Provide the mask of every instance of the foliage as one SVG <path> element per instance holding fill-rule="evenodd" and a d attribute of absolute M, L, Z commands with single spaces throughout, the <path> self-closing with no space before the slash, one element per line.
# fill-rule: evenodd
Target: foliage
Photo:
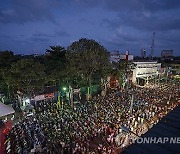
<path fill-rule="evenodd" d="M 26 92 L 28 93 L 32 92 L 32 88 L 39 86 L 42 86 L 44 83 L 45 75 L 44 70 L 44 66 L 41 64 L 37 62 L 36 62 L 32 59 L 23 59 L 13 64 L 12 64 L 9 74 L 10 72 L 10 78 L 13 83 L 16 83 L 16 88 L 22 89 Z"/>
<path fill-rule="evenodd" d="M 45 61 L 46 75 L 48 76 L 48 80 L 51 81 L 57 81 L 57 80 L 62 82 L 65 77 L 66 65 L 67 64 L 66 55 L 67 52 L 64 47 L 60 46 L 50 46 L 50 49 L 47 49 L 46 52 Z"/>
<path fill-rule="evenodd" d="M 90 86 L 92 81 L 91 80 L 93 75 L 97 72 L 102 72 L 99 74 L 103 76 L 106 71 L 107 71 L 107 67 L 109 66 L 109 63 L 107 51 L 105 48 L 95 41 L 84 38 L 74 42 L 68 47 L 68 52 L 69 50 L 67 57 L 68 57 L 69 67 L 72 72 L 71 74 L 75 74 L 73 75 L 79 77 L 84 81 L 84 84 Z"/>
<path fill-rule="evenodd" d="M 99 84 L 101 78 L 105 79 L 111 73 L 112 67 L 109 61 L 109 55 L 107 51 L 104 47 L 94 40 L 83 38 L 79 40 L 74 42 L 66 49 L 61 46 L 51 46 L 46 51 L 45 55 L 38 56 L 32 55 L 15 55 L 10 51 L 6 51 L 0 52 L 0 88 L 4 91 L 5 89 L 12 92 L 17 92 L 17 90 L 22 90 L 26 93 L 31 94 L 35 91 L 35 88 L 44 86 L 51 83 L 58 85 L 59 82 L 61 86 L 62 85 L 71 86 L 74 88 L 78 88 L 84 86 L 91 87 L 91 82 Z"/>
<path fill-rule="evenodd" d="M 1 51 L 0 54 L 0 67 L 1 69 L 8 68 L 11 66 L 12 62 L 14 62 L 15 57 L 12 51 Z"/>

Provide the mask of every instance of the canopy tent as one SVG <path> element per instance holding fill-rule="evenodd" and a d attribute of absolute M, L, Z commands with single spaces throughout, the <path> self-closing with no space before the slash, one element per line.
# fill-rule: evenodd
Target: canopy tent
<path fill-rule="evenodd" d="M 5 115 L 13 114 L 15 112 L 13 108 L 0 102 L 0 117 L 7 116 Z"/>

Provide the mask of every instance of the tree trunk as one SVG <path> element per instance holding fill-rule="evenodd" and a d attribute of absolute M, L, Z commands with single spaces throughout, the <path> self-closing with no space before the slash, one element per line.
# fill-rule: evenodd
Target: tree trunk
<path fill-rule="evenodd" d="M 10 86 L 8 84 L 8 99 L 11 100 L 10 90 Z"/>
<path fill-rule="evenodd" d="M 90 86 L 88 86 L 88 91 L 86 95 L 86 100 L 89 101 L 90 97 Z"/>
<path fill-rule="evenodd" d="M 58 81 L 57 80 L 56 84 L 58 88 L 56 89 L 58 89 L 57 92 L 57 108 L 60 109 L 62 107 L 61 102 L 61 95 L 60 97 L 61 94 L 60 89 L 60 85 Z"/>
<path fill-rule="evenodd" d="M 73 90 L 71 86 L 69 86 L 69 101 L 71 105 L 72 108 L 74 108 L 73 97 Z"/>
<path fill-rule="evenodd" d="M 105 90 L 104 88 L 105 94 L 104 92 L 105 95 L 103 96 L 106 96 L 107 90 L 107 82 L 105 80 Z"/>
<path fill-rule="evenodd" d="M 88 91 L 86 96 L 86 100 L 89 101 L 91 97 L 91 76 L 90 74 L 88 81 Z"/>
<path fill-rule="evenodd" d="M 106 80 L 102 78 L 101 80 L 102 84 L 102 89 L 101 94 L 104 98 L 106 96 L 107 88 L 107 84 Z"/>
<path fill-rule="evenodd" d="M 20 94 L 17 90 L 17 96 L 19 101 L 20 107 L 23 105 L 22 102 L 22 97 L 21 92 Z"/>

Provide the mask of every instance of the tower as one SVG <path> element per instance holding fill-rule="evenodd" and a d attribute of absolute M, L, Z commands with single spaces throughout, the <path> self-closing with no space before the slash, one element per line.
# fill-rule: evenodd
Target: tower
<path fill-rule="evenodd" d="M 149 57 L 152 59 L 153 59 L 154 49 L 154 43 L 155 33 L 154 31 L 152 41 L 151 52 Z"/>

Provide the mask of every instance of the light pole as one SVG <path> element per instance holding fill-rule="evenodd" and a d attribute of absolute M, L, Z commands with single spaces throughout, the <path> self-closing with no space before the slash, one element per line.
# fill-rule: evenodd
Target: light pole
<path fill-rule="evenodd" d="M 64 93 L 67 89 L 66 87 L 63 87 L 63 88 Z"/>
<path fill-rule="evenodd" d="M 64 101 L 63 96 L 64 98 L 64 92 L 66 94 L 67 87 L 63 87 L 62 90 L 63 90 L 62 93 L 62 110 L 64 106 Z"/>
<path fill-rule="evenodd" d="M 57 105 L 59 109 L 61 107 L 63 110 L 63 104 L 64 104 L 63 99 L 64 93 L 61 100 L 61 94 L 67 90 L 67 88 L 66 87 L 62 87 L 62 92 L 60 86 L 58 86 L 58 98 Z"/>

